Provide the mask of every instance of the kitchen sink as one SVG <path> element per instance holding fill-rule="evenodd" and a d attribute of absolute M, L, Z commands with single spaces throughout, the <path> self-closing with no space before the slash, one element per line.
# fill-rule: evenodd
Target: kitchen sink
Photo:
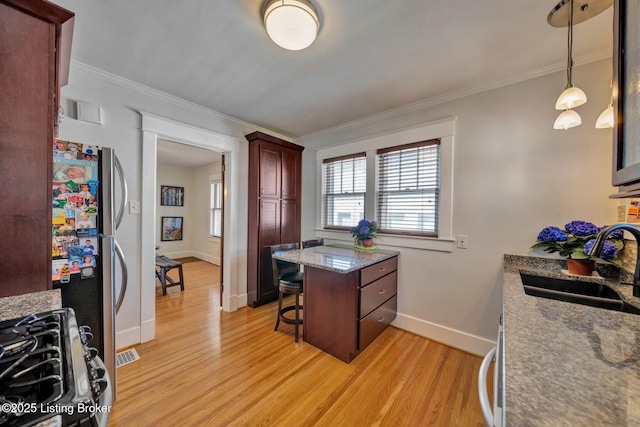
<path fill-rule="evenodd" d="M 640 314 L 640 309 L 623 301 L 617 292 L 603 284 L 538 276 L 520 272 L 524 288 L 526 294 L 534 296 L 590 306 L 635 314 Z"/>

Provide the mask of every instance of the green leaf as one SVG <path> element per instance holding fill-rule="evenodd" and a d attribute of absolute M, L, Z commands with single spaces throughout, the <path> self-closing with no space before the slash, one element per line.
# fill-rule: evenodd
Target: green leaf
<path fill-rule="evenodd" d="M 578 249 L 571 253 L 570 258 L 573 259 L 579 260 L 584 259 L 588 259 L 591 257 L 585 253 L 584 250 L 580 249 Z"/>

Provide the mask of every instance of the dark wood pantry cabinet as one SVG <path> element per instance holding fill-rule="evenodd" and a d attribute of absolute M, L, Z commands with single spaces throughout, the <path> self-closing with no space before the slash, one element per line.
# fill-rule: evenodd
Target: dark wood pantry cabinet
<path fill-rule="evenodd" d="M 3 185 L 0 201 L 0 297 L 23 294 L 51 289 L 51 263 L 52 229 L 51 220 L 52 198 L 52 144 L 57 132 L 59 100 L 59 87 L 67 83 L 74 18 L 73 13 L 46 1 L 36 0 L 0 0 L 0 87 L 3 93 L 0 97 L 0 181 Z"/>
<path fill-rule="evenodd" d="M 300 242 L 301 226 L 301 164 L 303 147 L 260 132 L 254 132 L 245 136 L 249 142 L 248 201 L 248 229 L 247 280 L 248 306 L 255 307 L 276 300 L 278 296 L 277 284 L 273 283 L 269 246 L 279 244 Z"/>

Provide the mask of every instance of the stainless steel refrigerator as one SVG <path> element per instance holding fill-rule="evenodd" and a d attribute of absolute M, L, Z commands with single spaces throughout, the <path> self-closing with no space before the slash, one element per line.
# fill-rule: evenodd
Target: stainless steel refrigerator
<path fill-rule="evenodd" d="M 112 383 L 114 402 L 116 397 L 116 362 L 115 317 L 123 301 L 127 285 L 127 267 L 122 250 L 116 239 L 116 231 L 122 220 L 127 199 L 127 184 L 120 164 L 113 149 L 74 142 L 57 140 L 54 144 L 53 175 L 52 246 L 52 273 L 53 287 L 61 290 L 63 307 L 74 308 L 79 325 L 89 325 L 93 337 L 88 345 L 95 348 L 105 364 Z M 117 180 L 120 185 L 120 206 L 114 206 L 114 187 Z M 119 287 L 116 283 L 116 276 L 122 280 Z"/>

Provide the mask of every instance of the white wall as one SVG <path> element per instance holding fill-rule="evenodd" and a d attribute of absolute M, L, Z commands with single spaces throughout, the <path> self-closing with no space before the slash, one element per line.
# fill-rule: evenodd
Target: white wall
<path fill-rule="evenodd" d="M 609 102 L 609 82 L 612 70 L 610 61 L 600 61 L 574 68 L 574 84 L 587 92 L 588 103 L 578 108 L 584 125 L 567 131 L 554 131 L 552 125 L 559 112 L 554 109 L 556 99 L 565 86 L 565 73 L 561 72 L 437 105 L 374 121 L 370 120 L 360 126 L 352 125 L 304 138 L 298 143 L 335 145 L 426 123 L 447 117 L 455 117 L 453 197 L 453 235 L 468 234 L 469 249 L 455 249 L 451 253 L 393 247 L 400 250 L 397 326 L 479 354 L 487 350 L 495 337 L 502 300 L 501 278 L 502 258 L 505 253 L 527 254 L 540 229 L 548 225 L 562 226 L 573 219 L 586 219 L 600 225 L 615 222 L 617 202 L 607 198 L 615 190 L 611 186 L 611 130 L 594 129 L 596 119 Z M 310 238 L 320 207 L 308 202 L 307 194 L 316 194 L 316 168 L 304 167 L 303 172 L 303 235 Z M 314 164 L 312 150 L 306 148 L 304 165 Z"/>
<path fill-rule="evenodd" d="M 221 180 L 221 162 L 217 162 L 212 164 L 201 167 L 194 170 L 194 187 L 196 196 L 194 202 L 194 209 L 193 218 L 195 234 L 193 237 L 193 256 L 215 264 L 220 266 L 221 244 L 220 238 L 209 236 L 210 190 L 210 184 L 211 180 Z"/>
<path fill-rule="evenodd" d="M 142 153 L 141 110 L 234 138 L 241 142 L 237 172 L 239 190 L 246 194 L 248 150 L 245 135 L 257 130 L 281 137 L 276 133 L 206 109 L 76 62 L 72 62 L 69 83 L 61 91 L 61 104 L 65 109 L 67 117 L 60 126 L 59 138 L 115 148 L 129 182 L 129 200 L 142 201 L 141 191 L 143 176 L 141 157 Z M 141 342 L 141 325 L 145 322 L 153 322 L 153 319 L 142 318 L 141 301 L 141 215 L 129 214 L 128 209 L 117 235 L 129 265 L 129 286 L 120 311 L 116 317 L 117 347 L 121 348 Z M 228 237 L 236 240 L 238 246 L 236 252 L 227 254 L 237 275 L 237 294 L 246 295 L 246 244 L 247 198 L 239 197 L 237 221 L 241 225 L 235 235 Z M 87 102 L 101 107 L 104 119 L 102 125 L 94 124 L 75 120 L 75 101 Z M 142 212 L 150 207 L 142 205 Z"/>
<path fill-rule="evenodd" d="M 194 179 L 194 170 L 192 169 L 158 164 L 157 169 L 157 181 L 156 198 L 157 202 L 156 211 L 156 237 L 155 242 L 156 246 L 161 246 L 157 253 L 166 255 L 172 258 L 191 256 L 195 243 L 195 238 L 198 229 L 195 223 L 197 194 Z M 161 241 L 161 218 L 164 217 L 183 217 L 183 233 L 182 240 L 172 241 Z M 165 185 L 184 188 L 184 206 L 165 206 L 161 205 L 161 185 Z"/>

